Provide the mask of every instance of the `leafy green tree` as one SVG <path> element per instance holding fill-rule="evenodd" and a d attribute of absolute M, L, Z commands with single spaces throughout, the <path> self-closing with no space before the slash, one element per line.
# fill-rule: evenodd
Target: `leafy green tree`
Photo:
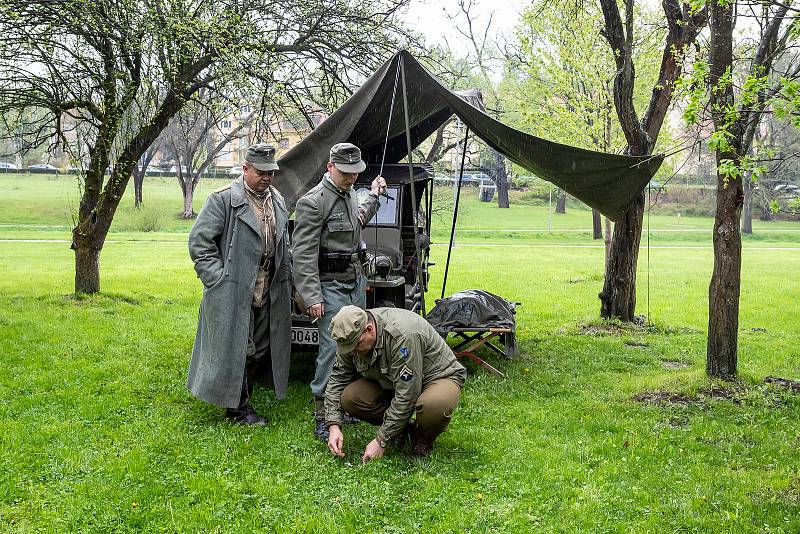
<path fill-rule="evenodd" d="M 501 89 L 505 119 L 517 127 L 539 136 L 574 146 L 610 152 L 624 145 L 624 138 L 614 118 L 612 83 L 615 70 L 610 50 L 603 46 L 598 46 L 598 34 L 601 17 L 598 6 L 590 3 L 578 5 L 562 1 L 555 2 L 538 0 L 524 10 L 516 32 L 517 41 L 507 55 L 505 76 Z M 556 213 L 566 213 L 566 193 L 559 189 L 556 196 Z M 599 226 L 599 217 L 593 217 L 596 238 L 603 236 Z M 649 37 L 658 36 L 658 32 L 653 32 Z M 647 95 L 637 95 L 643 100 Z"/>
<path fill-rule="evenodd" d="M 286 92 L 302 92 L 304 86 L 296 80 L 313 79 L 313 88 L 333 99 L 339 99 L 362 76 L 373 71 L 405 38 L 396 13 L 407 0 L 366 0 L 357 4 L 344 0 L 297 2 L 285 0 L 210 2 L 202 0 L 3 0 L 0 18 L 0 116 L 41 109 L 43 118 L 30 126 L 38 146 L 54 142 L 70 148 L 78 130 L 86 145 L 78 159 L 84 168 L 83 191 L 72 242 L 75 253 L 75 292 L 95 293 L 100 290 L 99 256 L 115 213 L 135 165 L 173 117 L 199 89 L 219 84 L 282 83 Z M 110 166 L 110 174 L 106 180 L 104 172 Z"/>
<path fill-rule="evenodd" d="M 626 141 L 625 152 L 632 155 L 648 155 L 654 152 L 666 116 L 672 102 L 676 82 L 681 76 L 686 52 L 695 42 L 706 21 L 706 9 L 695 10 L 677 0 L 662 0 L 662 7 L 667 30 L 663 40 L 657 78 L 650 87 L 650 95 L 644 113 L 640 118 L 635 100 L 637 75 L 635 51 L 639 44 L 642 30 L 637 30 L 634 0 L 626 2 L 623 21 L 617 0 L 600 0 L 604 23 L 601 33 L 611 48 L 616 69 L 613 84 L 615 111 Z M 641 193 L 620 221 L 616 222 L 607 261 L 603 288 L 599 296 L 601 303 L 601 316 L 605 318 L 615 317 L 625 321 L 633 321 L 636 304 L 636 277 L 645 201 L 645 195 Z M 639 62 L 640 70 L 647 68 Z"/>
<path fill-rule="evenodd" d="M 663 13 L 652 12 L 644 5 L 637 7 L 632 0 L 626 3 L 623 20 L 616 0 L 600 0 L 598 4 L 559 0 L 553 2 L 537 1 L 525 12 L 518 33 L 518 43 L 504 84 L 509 120 L 536 134 L 576 146 L 612 152 L 621 150 L 632 155 L 649 155 L 654 150 L 672 99 L 674 84 L 681 72 L 684 51 L 692 44 L 705 23 L 705 11 L 693 14 L 688 6 L 675 0 L 665 0 L 662 4 Z M 634 318 L 636 299 L 636 271 L 645 201 L 643 193 L 636 200 L 623 219 L 615 224 L 607 261 L 604 286 L 600 295 L 602 316 L 630 321 Z M 603 35 L 610 46 L 599 46 L 597 34 Z M 640 120 L 637 110 L 642 108 L 646 111 Z M 660 29 L 666 20 L 666 32 Z"/>
<path fill-rule="evenodd" d="M 730 378 L 737 376 L 738 356 L 738 328 L 742 257 L 740 225 L 744 198 L 744 181 L 750 174 L 761 175 L 764 169 L 750 153 L 763 116 L 770 108 L 800 127 L 797 111 L 800 100 L 800 63 L 792 50 L 800 37 L 800 12 L 789 3 L 762 3 L 753 13 L 758 23 L 757 36 L 752 45 L 741 49 L 744 53 L 734 54 L 735 10 L 748 10 L 748 3 L 725 0 L 711 0 L 708 5 L 710 34 L 708 62 L 698 61 L 695 66 L 695 79 L 707 80 L 709 112 L 714 125 L 709 147 L 715 151 L 717 166 L 717 200 L 713 235 L 714 267 L 709 288 L 709 317 L 706 371 L 712 377 Z M 775 72 L 776 61 L 788 53 L 794 57 L 787 70 Z M 695 103 L 702 99 L 701 85 L 695 84 L 698 89 L 690 95 Z M 744 76 L 737 76 L 737 72 L 745 72 Z"/>

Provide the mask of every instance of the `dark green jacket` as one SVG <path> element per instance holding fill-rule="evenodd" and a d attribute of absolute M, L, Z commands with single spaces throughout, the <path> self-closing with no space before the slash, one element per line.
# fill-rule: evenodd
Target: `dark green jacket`
<path fill-rule="evenodd" d="M 216 191 L 208 197 L 189 234 L 189 251 L 197 274 L 204 286 L 197 331 L 186 385 L 197 398 L 222 407 L 236 407 L 239 401 L 248 345 L 250 310 L 258 266 L 264 245 L 259 224 L 247 200 L 243 181 L 241 177 L 229 186 Z M 272 380 L 277 398 L 284 399 L 288 381 L 290 346 L 290 314 L 291 260 L 288 247 L 287 211 L 282 197 L 273 186 L 272 194 L 276 231 L 273 279 L 270 284 L 270 347 Z"/>
<path fill-rule="evenodd" d="M 332 371 L 325 394 L 326 425 L 341 424 L 343 414 L 340 402 L 342 393 L 347 385 L 361 377 L 377 381 L 383 389 L 394 390 L 394 396 L 377 433 L 379 440 L 387 441 L 401 431 L 414 414 L 416 402 L 425 385 L 435 380 L 447 378 L 463 386 L 466 376 L 466 370 L 456 359 L 452 351 L 444 340 L 424 318 L 408 310 L 393 308 L 376 308 L 369 310 L 375 320 L 377 336 L 375 349 L 369 354 L 361 358 L 354 353 L 339 355 Z"/>
<path fill-rule="evenodd" d="M 370 195 L 359 205 L 355 191 L 344 192 L 340 190 L 331 182 L 326 173 L 321 182 L 298 200 L 295 211 L 296 222 L 292 238 L 292 255 L 294 259 L 294 284 L 306 307 L 323 302 L 320 286 L 320 281 L 336 279 L 342 281 L 354 280 L 361 271 L 361 265 L 356 261 L 346 273 L 320 273 L 318 263 L 321 248 L 329 252 L 357 253 L 361 246 L 361 230 L 377 212 L 379 205 L 377 197 Z"/>

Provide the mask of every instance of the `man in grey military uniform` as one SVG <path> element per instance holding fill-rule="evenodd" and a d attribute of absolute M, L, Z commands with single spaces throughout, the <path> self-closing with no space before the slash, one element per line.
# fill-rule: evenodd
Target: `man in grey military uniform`
<path fill-rule="evenodd" d="M 393 308 L 378 308 L 367 310 L 354 306 L 344 306 L 331 322 L 331 334 L 337 343 L 337 359 L 326 390 L 326 425 L 329 429 L 328 447 L 333 454 L 343 457 L 343 436 L 341 429 L 343 410 L 378 427 L 376 437 L 366 447 L 362 458 L 363 462 L 382 457 L 388 442 L 393 439 L 399 442 L 410 439 L 412 456 L 425 457 L 431 452 L 434 440 L 446 429 L 460 398 L 460 393 L 467 373 L 444 340 L 424 318 L 408 310 Z"/>
<path fill-rule="evenodd" d="M 226 408 L 227 419 L 240 424 L 264 426 L 268 422 L 253 410 L 250 400 L 258 366 L 265 367 L 267 382 L 273 386 L 278 400 L 285 397 L 288 380 L 291 343 L 290 339 L 291 265 L 287 228 L 288 214 L 283 198 L 271 184 L 278 166 L 275 160 L 275 147 L 258 143 L 248 149 L 242 168 L 243 176 L 211 194 L 206 201 L 189 235 L 189 250 L 197 274 L 204 286 L 197 332 L 186 386 L 199 399 Z"/>
<path fill-rule="evenodd" d="M 352 187 L 358 176 L 366 167 L 359 148 L 349 143 L 338 143 L 331 148 L 327 171 L 320 183 L 298 200 L 295 213 L 296 222 L 292 238 L 295 288 L 306 309 L 306 314 L 318 320 L 319 348 L 314 378 L 310 387 L 315 401 L 315 436 L 327 443 L 328 435 L 324 422 L 324 395 L 331 369 L 336 357 L 336 344 L 330 336 L 329 329 L 330 321 L 343 305 L 354 304 L 364 307 L 366 303 L 366 279 L 363 273 L 361 255 L 362 245 L 361 230 L 377 212 L 379 196 L 385 191 L 386 183 L 380 175 L 372 181 L 369 196 L 360 203 Z"/>

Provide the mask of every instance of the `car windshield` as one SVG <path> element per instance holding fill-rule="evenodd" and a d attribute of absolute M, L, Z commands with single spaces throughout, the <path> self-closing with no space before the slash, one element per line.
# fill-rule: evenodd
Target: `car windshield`
<path fill-rule="evenodd" d="M 380 206 L 377 214 L 367 225 L 397 225 L 397 203 L 399 200 L 399 187 L 388 187 L 386 193 L 390 198 L 382 195 L 379 199 Z M 359 201 L 363 201 L 369 193 L 370 189 L 365 187 L 357 188 L 357 194 Z"/>

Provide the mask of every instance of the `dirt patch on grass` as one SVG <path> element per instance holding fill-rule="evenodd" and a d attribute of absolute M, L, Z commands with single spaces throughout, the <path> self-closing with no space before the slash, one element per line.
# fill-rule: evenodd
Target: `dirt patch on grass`
<path fill-rule="evenodd" d="M 764 379 L 764 382 L 789 391 L 796 394 L 800 394 L 800 381 L 793 380 L 779 377 L 769 376 Z"/>
<path fill-rule="evenodd" d="M 690 363 L 684 361 L 674 360 L 665 360 L 667 359 L 661 361 L 662 367 L 669 370 L 675 370 L 686 369 L 691 367 Z"/>
<path fill-rule="evenodd" d="M 726 400 L 740 405 L 739 393 L 735 390 L 714 386 L 713 387 L 701 390 L 695 396 L 667 391 L 654 391 L 638 393 L 632 397 L 632 400 L 645 404 L 658 405 L 687 406 L 692 405 L 700 406 L 705 404 L 708 399 Z"/>
<path fill-rule="evenodd" d="M 650 392 L 644 392 L 637 394 L 632 397 L 633 400 L 644 404 L 663 405 L 675 405 L 686 406 L 695 403 L 695 398 L 683 394 L 666 391 L 652 391 Z"/>
<path fill-rule="evenodd" d="M 710 388 L 698 391 L 698 397 L 704 397 L 714 399 L 732 401 L 735 405 L 740 403 L 739 393 L 735 390 L 716 386 Z"/>

